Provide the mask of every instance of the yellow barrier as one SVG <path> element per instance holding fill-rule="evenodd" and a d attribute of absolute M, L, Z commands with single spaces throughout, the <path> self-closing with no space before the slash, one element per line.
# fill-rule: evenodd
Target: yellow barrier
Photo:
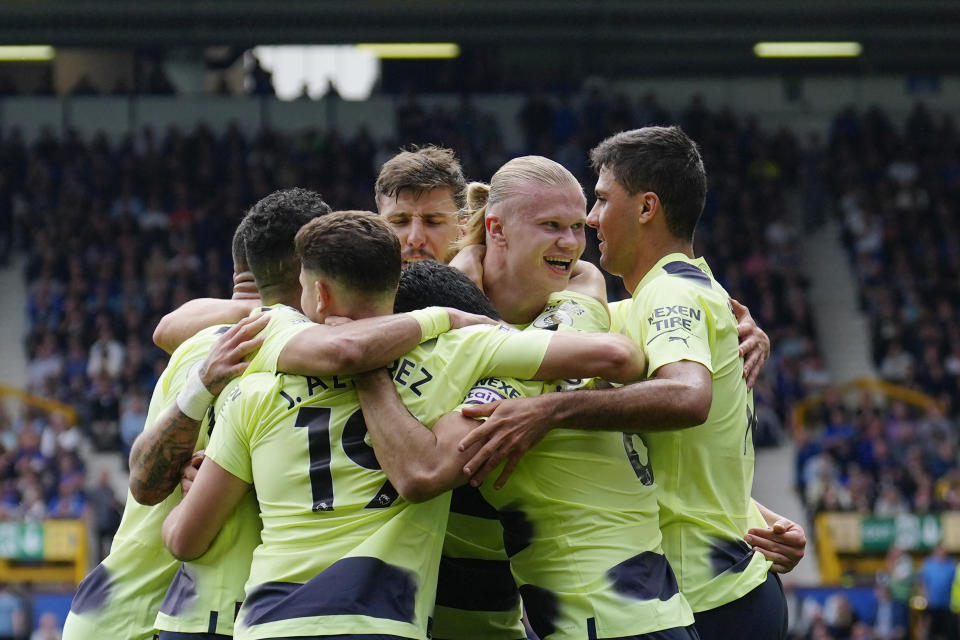
<path fill-rule="evenodd" d="M 843 571 L 840 561 L 833 542 L 828 514 L 821 514 L 817 516 L 815 522 L 817 550 L 821 580 L 823 584 L 839 584 Z"/>
<path fill-rule="evenodd" d="M 873 378 L 865 377 L 856 379 L 830 389 L 832 393 L 841 395 L 853 389 L 870 390 L 878 391 L 889 397 L 906 403 L 925 408 L 933 406 L 943 408 L 933 397 L 921 392 Z M 820 393 L 809 396 L 795 404 L 792 411 L 793 429 L 798 430 L 805 429 L 807 412 L 812 408 L 823 402 L 824 394 Z"/>
<path fill-rule="evenodd" d="M 70 424 L 75 424 L 78 418 L 76 410 L 71 406 L 55 400 L 36 395 L 10 385 L 0 384 L 0 397 L 5 395 L 14 397 L 29 405 L 51 412 L 62 414 L 67 419 Z"/>
<path fill-rule="evenodd" d="M 7 555 L 12 557 L 0 558 L 0 582 L 7 583 L 70 582 L 76 585 L 86 576 L 88 565 L 88 543 L 85 523 L 80 520 L 47 520 L 42 523 L 42 544 L 36 551 L 36 557 L 21 553 L 16 544 L 8 540 L 12 546 L 6 549 Z M 19 523 L 5 523 L 5 526 L 20 527 Z"/>
<path fill-rule="evenodd" d="M 839 584 L 844 572 L 871 573 L 882 569 L 884 559 L 865 554 L 861 548 L 861 515 L 846 513 L 820 513 L 815 518 L 815 536 L 818 546 L 818 555 L 822 580 L 826 584 Z M 832 394 L 841 395 L 855 389 L 877 391 L 892 399 L 923 408 L 940 407 L 939 403 L 930 395 L 873 378 L 859 378 L 830 389 Z M 796 433 L 805 430 L 808 411 L 825 401 L 823 393 L 810 396 L 797 403 L 792 410 L 793 429 Z M 946 519 L 952 526 L 945 527 L 945 535 L 956 537 L 960 546 L 960 533 L 954 526 L 960 526 L 960 514 L 948 514 Z"/>
<path fill-rule="evenodd" d="M 17 528 L 32 526 L 27 524 L 7 522 L 0 525 L 6 528 L 0 551 L 6 557 L 0 557 L 0 582 L 12 583 L 25 582 L 69 582 L 77 585 L 84 577 L 88 569 L 88 545 L 85 522 L 78 520 L 48 520 L 41 525 L 33 525 L 29 534 L 40 539 L 33 541 L 42 546 L 24 552 L 15 539 Z M 78 417 L 76 410 L 71 406 L 53 399 L 46 398 L 6 384 L 0 384 L 0 397 L 13 397 L 26 404 L 48 412 L 62 414 L 70 424 L 76 424 Z"/>

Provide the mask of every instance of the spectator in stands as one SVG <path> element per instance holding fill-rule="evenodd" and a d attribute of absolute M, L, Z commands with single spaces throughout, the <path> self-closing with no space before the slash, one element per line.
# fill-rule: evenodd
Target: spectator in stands
<path fill-rule="evenodd" d="M 109 317 L 101 315 L 98 319 L 98 338 L 91 347 L 89 352 L 87 374 L 90 378 L 106 377 L 110 379 L 115 379 L 119 377 L 124 363 L 125 351 L 120 342 L 115 339 Z"/>
<path fill-rule="evenodd" d="M 127 392 L 122 401 L 120 421 L 120 434 L 123 445 L 124 458 L 128 457 L 133 442 L 143 429 L 146 419 L 148 401 L 144 393 L 136 388 Z"/>
<path fill-rule="evenodd" d="M 836 640 L 851 640 L 854 628 L 859 621 L 859 617 L 845 594 L 840 592 L 830 595 L 824 605 L 823 620 L 826 624 L 832 637 Z"/>
<path fill-rule="evenodd" d="M 27 368 L 27 387 L 29 391 L 43 395 L 50 395 L 51 385 L 55 387 L 62 375 L 64 363 L 56 341 L 55 334 L 51 331 L 46 331 L 39 337 L 40 341 L 33 353 Z"/>
<path fill-rule="evenodd" d="M 41 433 L 40 451 L 46 459 L 52 459 L 63 455 L 77 452 L 83 444 L 83 437 L 78 429 L 69 424 L 67 417 L 62 412 L 50 412 L 47 416 L 47 421 Z"/>
<path fill-rule="evenodd" d="M 86 501 L 81 487 L 69 481 L 61 480 L 58 486 L 57 494 L 49 501 L 47 517 L 54 519 L 80 519 L 84 516 L 86 505 Z"/>
<path fill-rule="evenodd" d="M 100 374 L 93 382 L 90 392 L 91 401 L 88 406 L 89 433 L 97 449 L 101 451 L 114 451 L 119 449 L 119 385 L 105 374 Z"/>
<path fill-rule="evenodd" d="M 123 505 L 119 500 L 113 488 L 109 471 L 102 471 L 97 484 L 90 492 L 89 502 L 93 518 L 96 547 L 99 561 L 109 553 L 114 535 L 119 525 L 122 513 Z"/>
<path fill-rule="evenodd" d="M 880 585 L 874 590 L 877 601 L 877 610 L 873 628 L 873 632 L 875 640 L 903 640 L 906 636 L 908 621 L 908 612 L 905 606 L 901 610 L 900 603 L 893 599 L 889 586 Z"/>
<path fill-rule="evenodd" d="M 43 499 L 43 492 L 39 483 L 33 477 L 25 476 L 22 480 L 18 489 L 20 500 L 19 504 L 12 512 L 14 518 L 22 519 L 27 521 L 40 522 L 45 519 L 47 512 L 46 505 Z"/>
<path fill-rule="evenodd" d="M 24 640 L 27 630 L 27 617 L 23 598 L 6 583 L 0 581 L 0 640 Z"/>
<path fill-rule="evenodd" d="M 858 621 L 853 625 L 850 636 L 850 640 L 876 640 L 872 628 L 864 622 Z"/>
<path fill-rule="evenodd" d="M 929 627 L 929 639 L 934 640 L 954 640 L 957 632 L 956 616 L 951 609 L 952 587 L 958 565 L 946 552 L 942 545 L 937 545 L 923 564 L 918 575 L 921 594 L 925 597 L 927 604 L 924 617 Z"/>
<path fill-rule="evenodd" d="M 914 366 L 914 357 L 908 352 L 904 350 L 902 344 L 898 341 L 891 342 L 885 355 L 880 365 L 880 372 L 883 377 L 894 382 L 903 382 L 908 378 Z"/>
<path fill-rule="evenodd" d="M 40 615 L 37 627 L 30 636 L 30 640 L 61 640 L 61 631 L 56 614 L 48 611 Z"/>
<path fill-rule="evenodd" d="M 901 494 L 898 488 L 891 484 L 884 484 L 881 488 L 873 510 L 874 514 L 879 517 L 890 517 L 910 512 L 910 506 Z"/>

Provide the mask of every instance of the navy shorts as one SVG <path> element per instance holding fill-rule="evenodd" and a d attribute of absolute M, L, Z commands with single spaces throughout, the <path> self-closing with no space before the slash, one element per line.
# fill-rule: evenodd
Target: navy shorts
<path fill-rule="evenodd" d="M 734 601 L 713 609 L 695 613 L 695 625 L 700 635 L 701 640 L 726 640 L 736 638 L 749 638 L 753 640 L 784 640 L 787 635 L 787 606 L 779 576 L 772 572 L 768 572 L 766 581 L 742 597 Z"/>
<path fill-rule="evenodd" d="M 697 633 L 696 628 L 692 625 L 688 627 L 678 627 L 639 635 L 617 638 L 605 638 L 601 640 L 700 640 L 700 636 Z"/>

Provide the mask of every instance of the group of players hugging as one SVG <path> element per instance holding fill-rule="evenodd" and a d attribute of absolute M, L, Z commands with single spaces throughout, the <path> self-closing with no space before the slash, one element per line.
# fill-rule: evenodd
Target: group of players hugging
<path fill-rule="evenodd" d="M 64 628 L 65 640 L 241 638 L 523 640 L 531 629 L 542 640 L 785 638 L 786 606 L 778 574 L 792 569 L 804 554 L 804 530 L 751 499 L 754 468 L 752 383 L 769 351 L 769 340 L 693 252 L 693 236 L 704 205 L 707 179 L 697 145 L 677 127 L 648 127 L 613 135 L 592 150 L 596 202 L 587 216 L 585 192 L 570 172 L 544 156 L 510 159 L 487 183 L 467 183 L 452 151 L 431 146 L 401 152 L 383 165 L 374 190 L 379 213 L 331 210 L 318 194 L 299 188 L 277 191 L 253 205 L 235 230 L 233 300 L 193 299 L 161 320 L 153 337 L 171 358 L 153 393 L 146 424 L 130 455 L 130 493 L 110 554 L 80 583 Z M 603 272 L 583 260 L 586 224 L 597 229 L 603 269 L 622 278 L 632 298 L 608 305 Z"/>

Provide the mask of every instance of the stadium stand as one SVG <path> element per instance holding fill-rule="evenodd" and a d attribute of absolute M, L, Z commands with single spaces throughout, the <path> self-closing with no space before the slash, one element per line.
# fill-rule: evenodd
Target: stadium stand
<path fill-rule="evenodd" d="M 811 511 L 852 511 L 880 516 L 958 509 L 956 419 L 960 404 L 958 381 L 960 342 L 956 321 L 957 285 L 953 273 L 960 251 L 958 231 L 952 216 L 957 189 L 956 136 L 949 115 L 938 122 L 922 103 L 917 104 L 899 128 L 876 106 L 862 114 L 848 108 L 834 118 L 829 145 L 829 177 L 842 223 L 843 241 L 859 285 L 860 304 L 869 319 L 874 364 L 891 391 L 879 395 L 863 390 L 852 406 L 838 393 L 827 394 L 816 410 L 813 433 L 802 435 L 797 450 L 797 486 Z"/>
<path fill-rule="evenodd" d="M 89 451 L 127 452 L 144 419 L 146 399 L 167 358 L 151 344 L 150 334 L 161 314 L 198 295 L 227 296 L 230 279 L 228 236 L 246 206 L 277 187 L 300 185 L 318 190 L 337 207 L 373 208 L 372 187 L 378 166 L 401 145 L 427 141 L 454 147 L 471 177 L 484 178 L 507 157 L 534 152 L 560 160 L 591 190 L 593 182 L 586 151 L 609 132 L 649 124 L 679 123 L 701 144 L 711 184 L 697 245 L 733 296 L 748 303 L 759 324 L 770 334 L 774 352 L 757 385 L 758 444 L 775 444 L 796 428 L 796 487 L 811 514 L 845 512 L 882 518 L 960 509 L 955 416 L 960 403 L 960 339 L 955 320 L 957 233 L 951 200 L 957 189 L 956 138 L 950 121 L 939 123 L 919 105 L 900 132 L 879 109 L 837 115 L 825 159 L 788 128 L 766 129 L 751 115 L 708 107 L 700 96 L 672 114 L 651 94 L 634 97 L 588 90 L 573 95 L 530 94 L 516 115 L 524 136 L 509 147 L 496 117 L 463 100 L 455 107 L 422 107 L 413 95 L 395 111 L 397 139 L 376 139 L 368 133 L 249 131 L 232 124 L 220 134 L 200 123 L 188 132 L 172 127 L 161 134 L 149 127 L 119 140 L 49 132 L 27 141 L 13 129 L 0 138 L 0 211 L 8 244 L 24 249 L 27 288 L 27 391 L 75 407 L 77 420 L 55 411 L 33 408 L 16 417 L 0 411 L 0 517 L 7 519 L 89 518 L 101 556 L 116 525 L 117 503 L 108 479 L 84 480 L 84 458 Z M 876 365 L 890 386 L 849 391 L 834 388 L 819 351 L 797 239 L 811 219 L 799 220 L 797 198 L 816 198 L 827 183 L 835 196 L 864 309 L 870 315 Z M 914 566 L 904 569 L 903 553 L 892 559 L 877 555 L 877 590 L 795 594 L 794 638 L 894 638 L 905 627 Z M 611 300 L 628 295 L 616 281 L 609 280 Z M 814 394 L 799 422 L 794 407 Z M 592 239 L 586 256 L 599 257 Z M 914 549 L 919 558 L 934 545 Z"/>

